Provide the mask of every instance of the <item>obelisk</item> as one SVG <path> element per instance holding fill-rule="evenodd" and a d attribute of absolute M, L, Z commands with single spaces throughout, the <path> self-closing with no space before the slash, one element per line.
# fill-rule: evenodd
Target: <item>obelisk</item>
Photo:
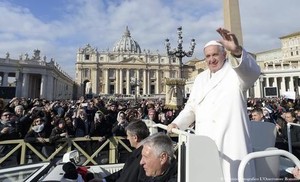
<path fill-rule="evenodd" d="M 223 4 L 224 20 L 224 27 L 234 33 L 237 37 L 240 44 L 241 45 L 243 45 L 243 39 L 242 32 L 240 15 L 239 6 L 239 0 L 223 0 Z"/>

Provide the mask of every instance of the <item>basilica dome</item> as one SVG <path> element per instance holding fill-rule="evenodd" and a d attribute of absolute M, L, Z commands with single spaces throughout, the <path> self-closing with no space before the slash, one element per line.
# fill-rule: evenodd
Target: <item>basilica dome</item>
<path fill-rule="evenodd" d="M 117 52 L 132 53 L 141 53 L 141 49 L 138 43 L 131 37 L 130 32 L 128 29 L 128 27 L 126 27 L 126 29 L 121 39 L 117 42 L 116 43 L 113 49 L 113 52 Z"/>

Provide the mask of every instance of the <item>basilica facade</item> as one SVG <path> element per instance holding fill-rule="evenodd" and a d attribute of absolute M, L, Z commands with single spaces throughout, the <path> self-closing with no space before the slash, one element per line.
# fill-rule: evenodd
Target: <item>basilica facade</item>
<path fill-rule="evenodd" d="M 148 50 L 142 50 L 140 46 L 132 37 L 127 26 L 120 40 L 116 42 L 112 50 L 113 51 L 99 51 L 88 44 L 84 48 L 80 48 L 77 53 L 75 82 L 79 85 L 78 95 L 85 95 L 89 94 L 96 95 L 139 95 L 137 96 L 146 95 L 164 95 L 166 91 L 165 88 L 166 84 L 165 78 L 181 78 L 180 65 L 178 58 L 160 54 L 157 52 L 152 52 Z"/>

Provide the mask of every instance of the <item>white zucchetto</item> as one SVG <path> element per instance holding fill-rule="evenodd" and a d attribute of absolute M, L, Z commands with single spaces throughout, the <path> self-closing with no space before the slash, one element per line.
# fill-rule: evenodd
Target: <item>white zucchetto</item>
<path fill-rule="evenodd" d="M 212 45 L 221 46 L 223 47 L 223 45 L 217 41 L 216 40 L 212 40 L 210 41 L 205 44 L 203 49 L 205 49 L 207 47 Z"/>

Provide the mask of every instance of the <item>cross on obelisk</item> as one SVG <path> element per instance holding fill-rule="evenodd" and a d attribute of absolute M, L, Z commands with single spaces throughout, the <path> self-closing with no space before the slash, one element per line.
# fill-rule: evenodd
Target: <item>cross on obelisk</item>
<path fill-rule="evenodd" d="M 240 45 L 243 45 L 243 39 L 242 32 L 240 15 L 239 6 L 239 0 L 223 0 L 223 4 L 224 20 L 224 27 L 234 33 L 237 37 Z"/>

